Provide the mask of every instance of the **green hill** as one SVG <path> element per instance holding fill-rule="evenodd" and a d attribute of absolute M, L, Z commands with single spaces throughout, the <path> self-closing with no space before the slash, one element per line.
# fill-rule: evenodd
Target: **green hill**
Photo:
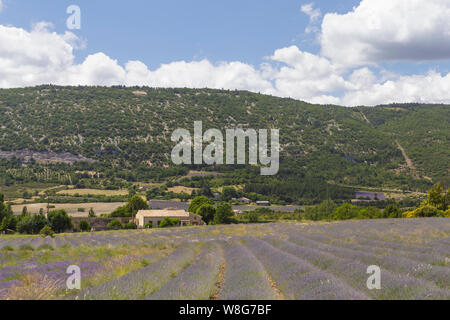
<path fill-rule="evenodd" d="M 260 129 L 279 128 L 282 149 L 279 175 L 272 177 L 260 177 L 258 169 L 250 166 L 227 166 L 202 168 L 226 173 L 210 183 L 243 184 L 248 192 L 277 196 L 287 201 L 325 198 L 327 181 L 331 194 L 337 198 L 348 198 L 350 190 L 341 185 L 414 190 L 425 190 L 435 181 L 449 181 L 450 145 L 450 107 L 445 105 L 420 105 L 416 104 L 353 108 L 314 105 L 290 99 L 285 99 L 241 91 L 226 91 L 206 89 L 179 89 L 80 87 L 39 86 L 33 88 L 0 90 L 0 159 L 0 186 L 33 181 L 111 188 L 126 182 L 162 180 L 172 176 L 184 176 L 189 169 L 201 169 L 193 166 L 189 168 L 172 166 L 169 156 L 174 145 L 169 139 L 174 129 L 181 128 L 193 130 L 194 121 L 203 120 L 203 128 L 217 128 L 222 130 L 238 126 Z M 53 158 L 63 158 L 70 154 L 89 161 L 78 162 L 76 157 L 72 165 L 62 163 L 47 165 L 38 162 L 50 155 L 45 152 L 53 152 Z M 27 162 L 12 157 L 30 159 L 30 153 L 16 151 L 30 150 L 36 154 Z M 85 172 L 96 172 L 95 177 Z M 405 160 L 405 154 L 413 165 Z"/>

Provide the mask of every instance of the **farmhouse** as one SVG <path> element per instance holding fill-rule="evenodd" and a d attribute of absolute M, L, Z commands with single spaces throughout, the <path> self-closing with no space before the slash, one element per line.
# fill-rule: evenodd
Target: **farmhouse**
<path fill-rule="evenodd" d="M 244 203 L 249 204 L 251 203 L 251 200 L 245 197 L 242 197 L 238 199 L 239 201 Z"/>
<path fill-rule="evenodd" d="M 136 215 L 136 223 L 138 226 L 138 228 L 144 228 L 147 223 L 151 223 L 153 227 L 158 227 L 164 218 L 175 218 L 180 220 L 180 226 L 191 225 L 200 225 L 204 224 L 201 216 L 196 214 L 190 213 L 184 210 L 172 210 L 166 209 L 164 210 L 140 210 Z"/>

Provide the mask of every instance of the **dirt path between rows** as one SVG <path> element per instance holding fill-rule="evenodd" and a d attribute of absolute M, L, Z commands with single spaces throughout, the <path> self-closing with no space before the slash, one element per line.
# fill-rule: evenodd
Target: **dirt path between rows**
<path fill-rule="evenodd" d="M 278 287 L 276 283 L 266 271 L 266 272 L 268 279 L 268 280 L 276 294 L 277 298 L 277 300 L 286 300 L 285 297 L 281 291 Z"/>
<path fill-rule="evenodd" d="M 218 300 L 221 289 L 223 285 L 225 275 L 226 267 L 226 262 L 224 254 L 222 252 L 224 260 L 224 261 L 220 268 L 218 278 L 216 285 L 216 290 L 215 294 L 211 297 L 211 300 Z"/>

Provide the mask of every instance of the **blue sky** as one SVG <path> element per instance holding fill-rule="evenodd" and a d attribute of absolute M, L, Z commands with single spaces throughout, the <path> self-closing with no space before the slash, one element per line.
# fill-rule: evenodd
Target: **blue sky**
<path fill-rule="evenodd" d="M 264 56 L 272 55 L 275 49 L 295 44 L 307 51 L 317 52 L 319 48 L 313 37 L 304 34 L 304 30 L 309 23 L 309 19 L 301 10 L 302 2 L 297 0 L 264 0 L 234 0 L 222 1 L 200 0 L 185 1 L 167 0 L 92 1 L 72 0 L 4 0 L 5 9 L 0 18 L 0 23 L 9 24 L 27 29 L 34 23 L 41 21 L 52 22 L 57 32 L 61 33 L 66 30 L 66 8 L 73 4 L 79 5 L 82 13 L 82 28 L 73 32 L 88 41 L 87 50 L 80 50 L 76 52 L 77 61 L 81 61 L 89 54 L 102 51 L 123 63 L 131 59 L 138 59 L 153 67 L 176 60 L 190 60 L 204 58 L 214 61 L 243 61 L 253 64 L 259 64 Z M 322 1 L 316 2 L 323 12 L 346 12 L 360 2 L 356 0 Z"/>
<path fill-rule="evenodd" d="M 430 0 L 411 4 L 406 0 L 352 0 L 330 1 L 267 0 L 225 1 L 198 0 L 188 1 L 175 0 L 157 1 L 131 0 L 127 1 L 73 0 L 0 0 L 0 26 L 4 27 L 0 36 L 0 58 L 7 62 L 0 66 L 0 87 L 26 86 L 49 82 L 59 84 L 138 84 L 154 86 L 171 86 L 235 88 L 291 97 L 317 103 L 356 104 L 369 104 L 396 102 L 450 102 L 450 74 L 450 23 L 450 5 L 447 0 Z M 67 6 L 76 4 L 81 8 L 81 30 L 67 30 Z M 73 38 L 84 43 L 83 49 L 73 45 Z M 316 13 L 315 17 L 309 16 L 305 5 L 309 5 L 310 11 Z M 52 23 L 42 28 L 35 28 L 42 22 Z M 18 29 L 28 33 L 25 42 Z M 17 76 L 19 68 L 26 70 L 22 77 Z M 139 61 L 141 64 L 126 65 L 131 61 Z M 13 57 L 22 55 L 28 57 L 22 60 Z M 46 73 L 47 77 L 38 76 L 40 71 Z M 428 85 L 429 89 L 424 91 L 423 85 Z M 17 43 L 8 45 L 6 40 Z M 165 63 L 169 68 L 160 68 Z M 68 40 L 68 31 L 72 38 Z"/>

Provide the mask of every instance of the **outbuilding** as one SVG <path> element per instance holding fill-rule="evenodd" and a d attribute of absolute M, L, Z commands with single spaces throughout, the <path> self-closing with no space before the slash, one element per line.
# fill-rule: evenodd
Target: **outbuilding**
<path fill-rule="evenodd" d="M 144 228 L 147 223 L 151 223 L 153 227 L 158 227 L 163 219 L 168 218 L 179 219 L 180 221 L 179 226 L 194 225 L 203 225 L 204 223 L 201 216 L 196 214 L 191 213 L 184 210 L 170 210 L 167 209 L 163 210 L 140 210 L 136 215 L 136 223 L 138 226 L 138 228 Z"/>

